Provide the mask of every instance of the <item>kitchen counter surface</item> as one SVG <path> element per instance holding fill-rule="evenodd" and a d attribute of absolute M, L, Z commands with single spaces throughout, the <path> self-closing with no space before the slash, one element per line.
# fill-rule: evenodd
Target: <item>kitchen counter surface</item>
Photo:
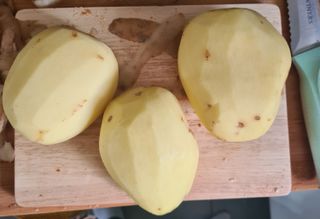
<path fill-rule="evenodd" d="M 315 172 L 305 128 L 302 113 L 300 97 L 298 76 L 295 68 L 292 66 L 286 85 L 288 109 L 289 130 L 291 163 L 292 169 L 292 190 L 296 191 L 312 189 L 317 189 L 318 187 L 315 177 Z M 234 1 L 230 0 L 130 0 L 132 1 L 120 0 L 62 0 L 56 7 L 67 7 L 78 6 L 86 7 L 101 6 L 156 5 L 165 5 L 206 4 L 220 4 L 243 3 L 272 3 L 278 5 L 281 11 L 283 34 L 289 43 L 290 39 L 287 6 L 285 0 L 253 0 L 249 1 L 243 0 Z M 5 215 L 14 215 L 42 213 L 92 208 L 89 206 L 63 207 L 23 208 L 18 206 L 15 202 L 14 195 L 14 163 L 0 163 L 0 216 Z M 31 0 L 12 0 L 13 4 L 16 10 L 27 8 L 34 8 Z M 109 206 L 98 206 L 101 207 L 111 207 Z"/>

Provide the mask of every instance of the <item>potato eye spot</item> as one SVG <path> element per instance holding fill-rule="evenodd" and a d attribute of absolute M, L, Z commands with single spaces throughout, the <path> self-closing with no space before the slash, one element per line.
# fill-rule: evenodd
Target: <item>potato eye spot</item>
<path fill-rule="evenodd" d="M 237 127 L 240 128 L 244 128 L 245 126 L 246 125 L 242 122 L 238 122 L 238 123 Z"/>
<path fill-rule="evenodd" d="M 113 117 L 111 114 L 110 116 L 109 116 L 107 121 L 110 122 L 112 121 Z"/>
<path fill-rule="evenodd" d="M 258 115 L 257 114 L 254 118 L 254 120 L 258 120 L 257 121 L 261 120 L 261 117 Z"/>
<path fill-rule="evenodd" d="M 141 96 L 142 95 L 142 91 L 140 91 L 134 94 L 136 96 Z"/>
<path fill-rule="evenodd" d="M 211 55 L 208 49 L 206 49 L 204 55 L 206 60 L 208 61 Z"/>
<path fill-rule="evenodd" d="M 36 142 L 37 141 L 38 142 L 42 142 L 43 140 L 44 135 L 49 132 L 46 130 L 39 130 L 37 134 Z"/>
<path fill-rule="evenodd" d="M 76 31 L 72 31 L 71 35 L 73 36 L 71 37 L 77 37 L 78 35 Z"/>

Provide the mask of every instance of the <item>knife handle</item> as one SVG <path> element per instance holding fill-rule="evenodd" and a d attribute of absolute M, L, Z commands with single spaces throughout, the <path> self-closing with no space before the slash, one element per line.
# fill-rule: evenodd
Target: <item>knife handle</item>
<path fill-rule="evenodd" d="M 308 137 L 316 172 L 318 183 L 320 183 L 320 89 L 319 85 L 320 81 L 319 79 L 320 71 L 319 73 L 320 63 L 320 47 L 318 47 L 293 57 L 293 61 L 298 71 L 300 79 L 300 89 L 303 111 L 305 123 L 307 131 Z"/>

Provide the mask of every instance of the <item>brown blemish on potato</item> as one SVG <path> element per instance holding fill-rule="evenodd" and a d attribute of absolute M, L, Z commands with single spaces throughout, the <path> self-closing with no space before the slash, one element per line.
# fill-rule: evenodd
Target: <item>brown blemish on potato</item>
<path fill-rule="evenodd" d="M 216 121 L 212 121 L 212 122 L 213 127 L 216 123 Z"/>
<path fill-rule="evenodd" d="M 78 33 L 76 31 L 72 31 L 71 34 L 73 38 L 74 36 L 74 38 L 78 36 Z"/>
<path fill-rule="evenodd" d="M 137 96 L 141 96 L 142 95 L 142 91 L 138 91 L 140 92 L 137 92 L 133 95 Z"/>
<path fill-rule="evenodd" d="M 260 23 L 263 24 L 264 23 L 263 20 L 260 20 Z"/>
<path fill-rule="evenodd" d="M 83 9 L 85 10 L 81 11 L 81 15 L 91 15 L 92 13 L 90 9 Z"/>
<path fill-rule="evenodd" d="M 159 208 L 156 210 L 160 211 L 163 209 Z"/>
<path fill-rule="evenodd" d="M 189 133 L 193 134 L 192 130 L 190 128 L 188 129 Z"/>
<path fill-rule="evenodd" d="M 208 49 L 206 49 L 204 55 L 206 60 L 208 61 L 211 55 Z"/>
<path fill-rule="evenodd" d="M 98 54 L 97 57 L 98 59 L 103 60 L 104 60 L 104 57 L 102 55 Z"/>
<path fill-rule="evenodd" d="M 244 128 L 245 126 L 246 125 L 242 122 L 238 122 L 238 123 L 237 127 L 240 128 Z"/>
<path fill-rule="evenodd" d="M 81 109 L 85 104 L 88 100 L 86 99 L 84 99 L 78 104 L 77 105 L 72 112 L 72 116 L 73 115 Z"/>
<path fill-rule="evenodd" d="M 226 139 L 222 138 L 218 136 L 216 136 L 216 138 L 224 142 L 226 142 Z"/>
<path fill-rule="evenodd" d="M 213 107 L 212 106 L 211 104 L 207 104 L 207 106 L 209 109 Z"/>
<path fill-rule="evenodd" d="M 202 124 L 198 123 L 198 127 L 201 127 L 201 125 Z"/>
<path fill-rule="evenodd" d="M 80 106 L 80 108 L 84 106 L 84 105 L 87 101 L 87 99 L 85 99 L 81 101 L 78 105 L 79 108 Z"/>
<path fill-rule="evenodd" d="M 257 116 L 254 116 L 254 120 L 258 121 L 262 119 L 261 118 L 259 115 L 255 115 Z"/>
<path fill-rule="evenodd" d="M 47 131 L 49 130 L 39 130 L 37 134 L 36 142 L 37 141 L 38 142 L 42 142 L 43 140 L 44 135 L 49 132 Z"/>
<path fill-rule="evenodd" d="M 43 197 L 43 195 L 41 194 L 39 194 L 39 197 Z"/>
<path fill-rule="evenodd" d="M 183 123 L 184 121 L 184 120 L 182 116 L 180 117 L 182 118 L 180 118 Z"/>
<path fill-rule="evenodd" d="M 107 121 L 110 122 L 112 121 L 113 117 L 111 114 L 110 116 L 109 116 Z"/>
<path fill-rule="evenodd" d="M 36 41 L 36 43 L 39 43 L 41 40 L 41 38 L 38 38 Z"/>
<path fill-rule="evenodd" d="M 56 172 L 60 172 L 61 171 L 59 167 L 58 169 L 57 167 Z"/>

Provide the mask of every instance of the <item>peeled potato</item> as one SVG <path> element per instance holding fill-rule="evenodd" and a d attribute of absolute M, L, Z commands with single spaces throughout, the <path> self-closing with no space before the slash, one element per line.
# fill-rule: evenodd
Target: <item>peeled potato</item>
<path fill-rule="evenodd" d="M 176 98 L 167 90 L 160 88 L 153 87 L 151 88 L 136 88 L 128 91 L 112 101 L 108 106 L 104 114 L 100 135 L 99 145 L 101 158 L 107 170 L 116 183 L 126 191 L 141 207 L 150 212 L 157 215 L 163 215 L 175 209 L 181 202 L 190 189 L 195 175 L 198 161 L 198 149 L 196 141 L 191 133 L 190 133 L 182 111 Z"/>
<path fill-rule="evenodd" d="M 61 142 L 71 138 L 80 133 L 94 121 L 103 111 L 116 90 L 118 79 L 118 66 L 117 61 L 113 53 L 109 47 L 90 36 L 67 28 L 49 28 L 33 37 L 18 55 L 13 64 L 4 85 L 3 94 L 3 104 L 5 113 L 13 127 L 23 135 L 32 141 L 44 144 L 52 144 Z"/>
<path fill-rule="evenodd" d="M 178 54 L 178 63 L 179 75 L 190 102 L 195 111 L 204 125 L 214 136 L 227 141 L 246 141 L 258 138 L 264 134 L 270 127 L 276 116 L 281 98 L 281 94 L 291 63 L 291 57 L 289 48 L 285 40 L 269 22 L 261 15 L 253 11 L 245 9 L 226 9 L 206 12 L 192 19 L 183 32 Z"/>

